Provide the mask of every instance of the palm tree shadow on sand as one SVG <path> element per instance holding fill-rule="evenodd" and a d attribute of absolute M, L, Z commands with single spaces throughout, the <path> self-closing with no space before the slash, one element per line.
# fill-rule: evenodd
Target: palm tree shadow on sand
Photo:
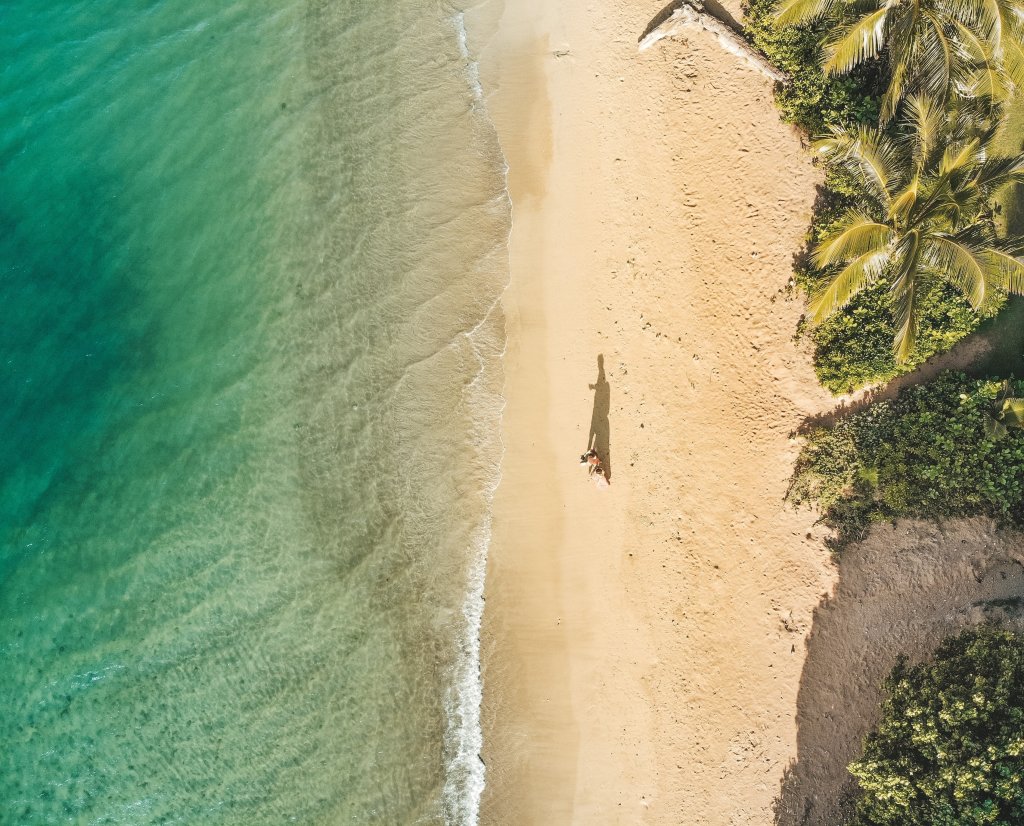
<path fill-rule="evenodd" d="M 609 422 L 610 400 L 610 386 L 605 375 L 603 354 L 598 354 L 597 359 L 598 375 L 595 383 L 588 385 L 589 389 L 594 390 L 594 398 L 592 416 L 588 440 L 588 449 L 593 449 L 598 455 L 604 467 L 606 479 L 610 480 L 612 468 L 610 450 L 610 429 Z"/>

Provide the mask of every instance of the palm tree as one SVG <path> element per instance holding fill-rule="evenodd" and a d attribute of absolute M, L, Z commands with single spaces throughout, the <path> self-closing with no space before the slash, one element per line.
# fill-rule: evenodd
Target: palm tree
<path fill-rule="evenodd" d="M 977 311 L 1004 292 L 1024 293 L 1024 263 L 1016 257 L 1024 249 L 1023 238 L 997 238 L 990 203 L 997 190 L 1010 183 L 1024 181 L 1024 154 L 991 157 L 988 151 L 996 125 L 993 120 L 979 120 L 976 107 L 966 103 L 948 110 L 927 97 L 908 97 L 902 131 L 892 135 L 866 126 L 850 131 L 834 129 L 832 135 L 815 142 L 814 147 L 827 163 L 847 169 L 859 179 L 868 194 L 866 208 L 850 210 L 840 221 L 837 229 L 819 242 L 811 253 L 814 266 L 831 274 L 824 289 L 811 298 L 809 313 L 817 323 L 846 305 L 862 289 L 883 280 L 889 283 L 896 327 L 894 347 L 898 361 L 905 363 L 915 345 L 920 287 L 925 279 L 940 278 L 953 284 Z"/>
<path fill-rule="evenodd" d="M 927 95 L 945 103 L 952 96 L 989 98 L 998 102 L 1006 99 L 1015 85 L 1024 85 L 1024 0 L 830 0 L 781 0 L 776 19 L 782 25 L 807 23 L 823 19 L 835 24 L 835 33 L 826 40 L 823 70 L 829 75 L 844 74 L 865 61 L 887 53 L 891 82 L 882 100 L 881 117 L 883 124 L 892 118 L 900 101 L 908 94 Z"/>

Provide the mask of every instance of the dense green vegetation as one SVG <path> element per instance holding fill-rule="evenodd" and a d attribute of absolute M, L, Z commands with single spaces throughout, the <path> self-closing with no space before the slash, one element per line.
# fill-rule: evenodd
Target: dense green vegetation
<path fill-rule="evenodd" d="M 882 98 L 881 117 L 884 122 L 893 118 L 901 101 L 910 95 L 926 96 L 942 107 L 958 99 L 985 100 L 1001 103 L 1009 99 L 1015 86 L 1024 84 L 1024 28 L 1016 0 L 929 0 L 915 3 L 863 2 L 848 0 L 781 0 L 775 20 L 782 25 L 827 23 L 822 68 L 827 76 L 844 75 L 871 61 L 884 57 L 887 68 L 887 87 Z"/>
<path fill-rule="evenodd" d="M 818 380 L 833 393 L 846 393 L 863 386 L 878 383 L 915 368 L 934 354 L 945 351 L 977 328 L 982 321 L 996 314 L 1005 301 L 999 297 L 980 312 L 975 312 L 958 291 L 946 282 L 937 279 L 924 282 L 917 296 L 918 320 L 916 342 L 903 363 L 897 362 L 892 345 L 898 329 L 893 316 L 888 283 L 882 280 L 862 290 L 839 312 L 834 313 L 809 331 L 815 344 L 814 361 Z M 825 187 L 816 207 L 809 235 L 809 244 L 814 247 L 835 232 L 846 214 L 873 208 L 856 179 L 841 168 L 833 168 L 826 171 Z M 797 285 L 809 295 L 819 294 L 824 288 L 832 272 L 814 267 L 809 256 L 804 256 L 795 273 Z"/>
<path fill-rule="evenodd" d="M 807 132 L 826 172 L 795 281 L 810 299 L 801 331 L 813 337 L 818 378 L 835 393 L 884 382 L 957 343 L 1005 304 L 1007 293 L 1024 293 L 1024 220 L 1019 198 L 1024 171 L 1019 130 L 1024 108 L 1024 0 L 923 0 L 911 4 L 876 0 L 749 0 L 746 25 L 751 42 L 792 79 L 776 95 L 784 117 Z M 793 503 L 815 503 L 835 533 L 834 548 L 862 537 L 873 522 L 901 517 L 940 518 L 983 514 L 1024 528 L 1024 381 L 975 380 L 951 372 L 811 432 L 796 465 L 788 496 Z M 987 627 L 944 642 L 931 662 L 911 668 L 902 660 L 887 682 L 881 722 L 865 741 L 864 756 L 849 767 L 859 783 L 856 826 L 959 826 L 1024 824 L 1024 640 Z"/>
<path fill-rule="evenodd" d="M 944 108 L 928 97 L 909 96 L 903 104 L 904 118 L 896 135 L 876 128 L 833 129 L 831 136 L 815 141 L 817 155 L 855 178 L 864 194 L 861 206 L 847 210 L 814 246 L 812 265 L 826 276 L 822 287 L 809 302 L 809 316 L 818 323 L 845 306 L 861 291 L 878 283 L 889 286 L 891 315 L 897 325 L 894 340 L 896 360 L 905 363 L 914 351 L 920 319 L 920 293 L 939 280 L 957 289 L 976 312 L 989 311 L 1010 292 L 1024 292 L 1024 266 L 1015 257 L 1020 241 L 997 237 L 992 200 L 998 191 L 1024 178 L 1024 155 L 995 155 L 992 139 L 1000 123 L 986 103 Z"/>
<path fill-rule="evenodd" d="M 811 135 L 821 134 L 830 126 L 878 122 L 881 96 L 885 89 L 880 63 L 876 61 L 842 77 L 826 77 L 820 67 L 821 43 L 826 31 L 825 24 L 795 27 L 791 26 L 777 26 L 774 21 L 776 0 L 748 0 L 744 8 L 746 31 L 752 42 L 775 66 L 788 74 L 792 81 L 779 90 L 777 100 L 785 119 Z"/>
<path fill-rule="evenodd" d="M 981 627 L 944 642 L 930 662 L 911 667 L 901 660 L 886 682 L 880 722 L 865 740 L 863 756 L 849 767 L 860 784 L 856 826 L 1015 826 L 1024 822 L 1024 640 L 1008 632 Z"/>
<path fill-rule="evenodd" d="M 951 286 L 933 280 L 925 285 L 917 297 L 918 324 L 916 344 L 904 363 L 897 362 L 892 346 L 898 328 L 892 315 L 889 284 L 883 282 L 877 283 L 858 294 L 842 312 L 835 313 L 813 330 L 816 372 L 820 382 L 833 393 L 840 394 L 888 380 L 897 375 L 913 370 L 933 355 L 947 350 L 977 328 L 980 323 L 998 311 L 1001 301 L 977 314 Z M 807 276 L 800 280 L 807 289 L 819 289 L 824 279 Z"/>
<path fill-rule="evenodd" d="M 1005 396 L 1018 397 L 1024 394 L 1024 383 L 974 380 L 952 372 L 931 383 L 904 390 L 896 400 L 877 403 L 834 424 L 811 432 L 794 471 L 789 497 L 794 504 L 815 503 L 823 514 L 823 521 L 836 530 L 835 548 L 863 536 L 871 523 L 903 517 L 938 518 L 984 514 L 1024 527 L 1024 430 L 1009 427 L 1004 434 L 992 434 L 991 420 L 1003 412 Z"/>
<path fill-rule="evenodd" d="M 992 29 L 983 27 L 971 43 L 950 42 L 960 50 L 953 54 L 935 50 L 927 20 L 947 18 L 951 31 L 968 19 L 979 24 L 990 12 L 967 6 L 945 6 L 938 0 L 927 19 L 913 16 L 924 7 L 908 7 L 913 14 L 899 25 L 898 14 L 910 13 L 902 7 L 880 6 L 867 14 L 887 19 L 866 41 L 856 26 L 865 20 L 865 5 L 819 0 L 783 0 L 781 20 L 802 21 L 800 25 L 779 25 L 775 0 L 750 0 L 746 10 L 747 30 L 752 42 L 793 79 L 779 91 L 778 102 L 784 117 L 813 136 L 877 124 L 885 102 L 891 112 L 908 92 L 929 93 L 936 109 L 963 106 L 965 99 L 998 118 L 997 103 L 1007 96 L 1010 74 L 1022 72 L 1009 47 L 1020 41 L 1005 35 L 1014 27 L 1003 26 L 1001 61 L 990 59 Z M 893 273 L 880 271 L 871 286 L 866 286 L 815 326 L 803 325 L 814 341 L 816 370 L 822 383 L 836 394 L 882 382 L 909 370 L 973 332 L 982 320 L 997 312 L 1004 298 L 991 294 L 983 305 L 974 309 L 957 288 L 932 277 L 919 278 L 912 294 L 916 341 L 902 334 L 901 302 L 892 300 Z M 853 214 L 880 215 L 879 198 L 855 176 L 833 164 L 817 200 L 808 245 L 814 250 Z M 836 274 L 835 268 L 821 267 L 807 254 L 797 268 L 796 283 L 812 297 L 821 293 Z M 954 232 L 980 223 L 990 241 L 994 231 L 992 193 L 985 192 L 970 220 L 946 213 Z M 897 51 L 904 59 L 895 61 L 887 43 L 898 29 L 904 36 Z M 890 140 L 907 132 L 892 121 L 878 135 Z M 904 167 L 903 183 L 913 184 L 913 174 Z M 1006 0 L 991 6 L 1005 12 Z M 904 345 L 898 353 L 892 346 L 896 339 Z M 895 65 L 899 89 L 892 83 Z M 962 40 L 971 32 L 956 34 Z"/>

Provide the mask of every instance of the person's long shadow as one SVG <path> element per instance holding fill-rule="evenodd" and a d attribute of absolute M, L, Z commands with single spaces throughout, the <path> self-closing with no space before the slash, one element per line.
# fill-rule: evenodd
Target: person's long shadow
<path fill-rule="evenodd" d="M 612 468 L 611 464 L 609 415 L 610 407 L 610 386 L 605 376 L 603 354 L 599 354 L 597 358 L 598 374 L 596 382 L 588 387 L 594 391 L 594 399 L 592 416 L 588 441 L 588 449 L 593 449 L 598 455 L 604 467 L 606 479 L 610 480 Z"/>

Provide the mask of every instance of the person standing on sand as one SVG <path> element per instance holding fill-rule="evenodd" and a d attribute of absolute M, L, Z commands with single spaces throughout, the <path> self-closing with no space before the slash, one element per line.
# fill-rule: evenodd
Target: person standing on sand
<path fill-rule="evenodd" d="M 604 467 L 599 456 L 595 450 L 591 449 L 580 457 L 580 464 L 588 464 L 588 475 L 592 477 L 597 477 L 595 480 L 600 487 L 609 484 Z"/>

